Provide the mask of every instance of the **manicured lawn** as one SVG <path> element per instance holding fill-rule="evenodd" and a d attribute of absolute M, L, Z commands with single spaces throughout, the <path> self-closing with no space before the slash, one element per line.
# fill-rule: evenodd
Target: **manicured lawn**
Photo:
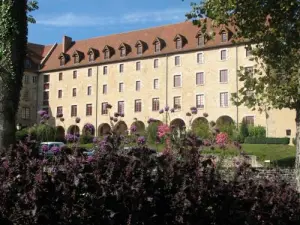
<path fill-rule="evenodd" d="M 270 160 L 272 165 L 272 166 L 289 167 L 293 167 L 295 159 L 295 153 L 296 151 L 295 146 L 284 145 L 268 144 L 243 144 L 242 149 L 248 154 L 257 156 L 257 160 L 262 162 L 265 160 Z M 203 152 L 205 154 L 218 154 L 233 155 L 237 155 L 238 151 L 234 147 L 224 150 L 217 149 L 211 150 L 208 148 L 204 149 Z M 156 150 L 161 151 L 164 149 L 164 145 L 160 144 L 156 145 L 154 144 L 150 144 L 149 147 Z M 93 144 L 87 144 L 79 146 L 89 149 L 93 147 Z"/>

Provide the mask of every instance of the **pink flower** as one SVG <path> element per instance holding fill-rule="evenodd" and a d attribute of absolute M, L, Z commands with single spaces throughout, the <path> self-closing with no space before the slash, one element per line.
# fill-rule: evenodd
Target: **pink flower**
<path fill-rule="evenodd" d="M 158 130 L 157 134 L 159 137 L 159 138 L 163 137 L 171 132 L 171 131 L 170 127 L 166 124 L 161 124 L 163 125 L 158 126 Z"/>
<path fill-rule="evenodd" d="M 228 143 L 228 137 L 227 133 L 221 132 L 222 133 L 218 133 L 216 136 L 216 143 L 219 145 L 223 146 Z"/>

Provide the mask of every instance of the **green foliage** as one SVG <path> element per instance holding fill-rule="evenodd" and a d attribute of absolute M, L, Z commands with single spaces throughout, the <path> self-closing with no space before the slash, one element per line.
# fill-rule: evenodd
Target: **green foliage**
<path fill-rule="evenodd" d="M 210 130 L 209 124 L 207 122 L 201 121 L 196 121 L 192 128 L 193 133 L 198 136 L 205 139 L 209 138 L 213 135 L 212 134 Z"/>
<path fill-rule="evenodd" d="M 245 139 L 245 143 L 248 144 L 287 144 L 285 145 L 289 144 L 290 140 L 291 139 L 286 137 L 284 138 L 280 138 L 264 137 L 248 137 L 246 138 Z"/>
<path fill-rule="evenodd" d="M 16 139 L 17 143 L 19 141 L 24 141 L 25 139 L 28 135 L 28 129 L 25 128 L 25 129 L 20 130 L 16 132 Z"/>
<path fill-rule="evenodd" d="M 79 140 L 80 144 L 88 144 L 93 143 L 93 139 L 94 137 L 92 135 L 88 134 L 84 134 L 80 136 Z"/>
<path fill-rule="evenodd" d="M 223 124 L 219 124 L 218 127 L 221 132 L 227 133 L 230 138 L 232 138 L 236 130 L 236 128 L 235 124 L 231 123 L 225 123 Z"/>
<path fill-rule="evenodd" d="M 297 143 L 296 138 L 293 138 L 292 141 L 292 143 L 296 146 Z"/>
<path fill-rule="evenodd" d="M 157 134 L 159 123 L 157 122 L 153 122 L 149 124 L 146 130 L 147 130 L 147 138 L 148 142 L 152 144 L 156 142 L 157 140 Z"/>
<path fill-rule="evenodd" d="M 259 125 L 257 126 L 248 126 L 249 136 L 252 137 L 266 137 L 266 131 L 265 127 Z"/>
<path fill-rule="evenodd" d="M 240 126 L 240 136 L 242 140 L 243 143 L 244 141 L 244 139 L 249 136 L 248 125 L 245 120 L 243 120 Z"/>
<path fill-rule="evenodd" d="M 37 141 L 44 142 L 51 141 L 55 141 L 56 131 L 57 130 L 53 127 L 47 124 L 42 124 L 28 128 L 28 132 L 32 138 L 35 138 L 36 136 Z"/>

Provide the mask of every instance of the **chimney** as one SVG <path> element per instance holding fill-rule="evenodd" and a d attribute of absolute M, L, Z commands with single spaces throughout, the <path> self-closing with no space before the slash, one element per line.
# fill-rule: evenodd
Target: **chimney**
<path fill-rule="evenodd" d="M 63 36 L 62 47 L 63 48 L 62 51 L 63 53 L 67 53 L 66 52 L 71 46 L 72 42 L 72 38 L 67 36 Z"/>

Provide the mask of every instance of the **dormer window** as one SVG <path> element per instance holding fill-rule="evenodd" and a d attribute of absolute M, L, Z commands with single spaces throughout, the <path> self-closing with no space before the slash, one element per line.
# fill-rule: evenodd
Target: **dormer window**
<path fill-rule="evenodd" d="M 90 62 L 94 62 L 95 60 L 99 55 L 99 51 L 93 48 L 89 48 L 88 52 L 87 53 L 88 57 L 88 61 Z"/>
<path fill-rule="evenodd" d="M 28 59 L 26 59 L 24 64 L 26 69 L 32 68 L 31 67 L 31 61 Z"/>
<path fill-rule="evenodd" d="M 125 57 L 126 55 L 126 51 L 125 47 L 121 47 L 120 50 L 120 55 L 121 57 Z"/>
<path fill-rule="evenodd" d="M 182 42 L 181 38 L 178 37 L 176 40 L 176 49 L 181 49 L 182 47 Z"/>
<path fill-rule="evenodd" d="M 72 56 L 73 58 L 74 56 L 74 64 L 79 64 L 80 62 L 83 58 L 84 54 L 82 52 L 75 50 Z"/>
<path fill-rule="evenodd" d="M 222 31 L 221 34 L 221 42 L 227 42 L 228 40 L 228 35 L 226 31 Z"/>
<path fill-rule="evenodd" d="M 94 53 L 92 51 L 89 55 L 89 62 L 93 62 L 95 58 L 94 55 Z"/>
<path fill-rule="evenodd" d="M 80 56 L 76 55 L 74 57 L 74 63 L 77 64 L 79 63 L 79 57 Z"/>
<path fill-rule="evenodd" d="M 111 58 L 114 53 L 114 52 L 113 48 L 107 45 L 106 45 L 103 50 L 104 51 L 102 51 L 104 55 L 104 59 L 106 59 L 106 60 Z"/>
<path fill-rule="evenodd" d="M 66 62 L 66 58 L 64 54 L 62 52 L 59 57 L 60 65 L 60 66 L 64 66 Z"/>
<path fill-rule="evenodd" d="M 155 52 L 160 52 L 160 43 L 158 41 L 154 44 L 155 46 Z"/>
<path fill-rule="evenodd" d="M 163 40 L 158 37 L 156 37 L 152 44 L 154 45 L 154 52 L 157 53 L 161 51 L 165 46 L 165 44 L 164 40 Z"/>
<path fill-rule="evenodd" d="M 139 44 L 137 46 L 137 54 L 140 55 L 142 54 L 142 46 L 143 45 Z"/>
<path fill-rule="evenodd" d="M 109 50 L 108 49 L 104 51 L 104 59 L 109 59 L 110 57 Z"/>

